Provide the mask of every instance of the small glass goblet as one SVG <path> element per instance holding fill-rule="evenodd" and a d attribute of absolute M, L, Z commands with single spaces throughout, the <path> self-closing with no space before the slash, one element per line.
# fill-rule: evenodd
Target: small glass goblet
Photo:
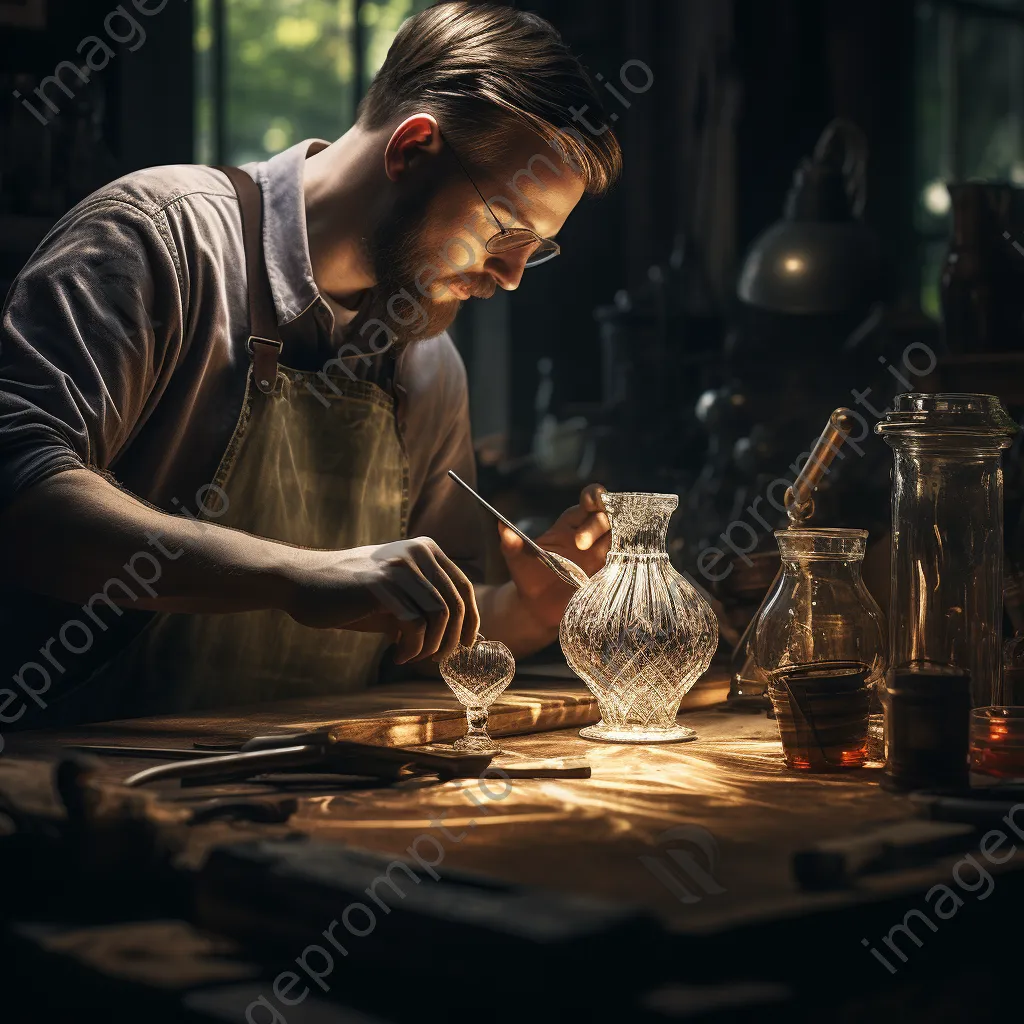
<path fill-rule="evenodd" d="M 515 660 L 508 648 L 500 641 L 489 641 L 478 633 L 473 647 L 459 646 L 454 653 L 440 663 L 440 673 L 458 700 L 466 709 L 468 732 L 454 743 L 454 749 L 462 751 L 499 752 L 487 731 L 488 709 L 510 683 L 515 673 Z"/>

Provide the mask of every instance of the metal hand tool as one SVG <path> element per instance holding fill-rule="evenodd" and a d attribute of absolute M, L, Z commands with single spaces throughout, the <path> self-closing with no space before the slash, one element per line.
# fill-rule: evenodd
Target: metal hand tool
<path fill-rule="evenodd" d="M 248 779 L 271 772 L 297 770 L 376 778 L 391 781 L 410 775 L 435 773 L 443 779 L 479 776 L 491 761 L 493 754 L 430 751 L 378 746 L 335 739 L 331 728 L 309 732 L 254 737 L 237 752 L 223 755 L 197 754 L 194 759 L 155 766 L 132 775 L 123 782 L 127 786 L 140 786 L 151 782 L 178 779 L 185 785 L 208 785 Z"/>
<path fill-rule="evenodd" d="M 487 510 L 522 540 L 528 549 L 556 575 L 563 581 L 575 589 L 579 589 L 583 581 L 575 577 L 558 562 L 560 557 L 542 548 L 489 503 L 453 471 L 449 469 L 448 476 L 471 495 Z"/>

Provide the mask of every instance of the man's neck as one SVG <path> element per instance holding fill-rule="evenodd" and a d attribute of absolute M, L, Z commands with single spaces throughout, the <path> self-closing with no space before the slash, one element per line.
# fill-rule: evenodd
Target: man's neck
<path fill-rule="evenodd" d="M 383 173 L 382 162 L 371 137 L 359 127 L 354 127 L 333 144 L 305 161 L 303 185 L 310 258 L 315 282 L 323 295 L 344 308 L 355 310 L 369 288 L 376 284 L 363 240 L 372 233 L 379 196 L 379 183 L 373 179 Z"/>

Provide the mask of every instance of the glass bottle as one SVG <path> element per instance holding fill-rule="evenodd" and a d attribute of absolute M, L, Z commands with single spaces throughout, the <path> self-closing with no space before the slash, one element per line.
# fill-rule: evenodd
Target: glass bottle
<path fill-rule="evenodd" d="M 867 758 L 868 720 L 872 693 L 884 677 L 887 665 L 884 616 L 860 577 L 868 532 L 858 529 L 804 529 L 776 530 L 782 561 L 780 580 L 757 622 L 754 645 L 756 662 L 768 679 L 768 694 L 778 720 L 786 762 L 790 767 L 818 771 L 861 766 Z"/>
<path fill-rule="evenodd" d="M 561 647 L 571 668 L 582 678 L 598 700 L 602 720 L 580 731 L 583 737 L 614 742 L 664 742 L 694 739 L 695 731 L 676 722 L 681 699 L 708 668 L 718 644 L 718 624 L 714 612 L 698 591 L 670 563 L 666 542 L 669 520 L 679 501 L 677 494 L 607 493 L 602 497 L 611 525 L 611 543 L 605 566 L 576 591 L 568 604 L 559 629 Z"/>
<path fill-rule="evenodd" d="M 890 644 L 892 669 L 901 671 L 930 666 L 950 666 L 970 672 L 973 706 L 1000 704 L 1000 644 L 1003 574 L 1003 483 L 1000 455 L 1018 428 L 994 395 L 908 393 L 897 396 L 893 408 L 875 428 L 893 449 L 891 597 L 890 602 Z"/>

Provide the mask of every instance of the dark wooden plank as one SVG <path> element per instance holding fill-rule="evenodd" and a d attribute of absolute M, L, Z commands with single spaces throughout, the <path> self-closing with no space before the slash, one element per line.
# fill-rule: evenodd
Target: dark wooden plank
<path fill-rule="evenodd" d="M 201 931 L 184 921 L 164 920 L 120 923 L 82 927 L 29 924 L 15 925 L 13 931 L 18 938 L 56 959 L 65 958 L 90 971 L 134 985 L 176 991 L 186 991 L 201 985 L 242 981 L 259 976 L 258 967 L 242 959 L 239 947 L 232 940 Z"/>

